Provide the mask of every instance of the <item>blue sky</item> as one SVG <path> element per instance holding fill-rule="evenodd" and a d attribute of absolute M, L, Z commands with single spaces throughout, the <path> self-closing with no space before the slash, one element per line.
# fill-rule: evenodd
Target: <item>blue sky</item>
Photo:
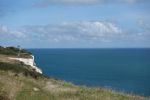
<path fill-rule="evenodd" d="M 5 46 L 15 46 L 20 45 L 25 48 L 135 48 L 150 48 L 150 0 L 0 0 L 0 45 Z"/>

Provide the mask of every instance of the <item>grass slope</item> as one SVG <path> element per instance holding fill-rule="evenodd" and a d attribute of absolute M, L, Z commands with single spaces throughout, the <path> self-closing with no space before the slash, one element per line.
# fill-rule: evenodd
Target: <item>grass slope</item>
<path fill-rule="evenodd" d="M 91 88 L 83 86 L 77 86 L 70 83 L 64 82 L 65 81 L 56 80 L 52 78 L 48 78 L 42 75 L 35 73 L 30 74 L 32 72 L 26 68 L 28 67 L 24 65 L 8 63 L 0 62 L 0 100 L 150 100 L 150 98 L 143 97 L 139 96 L 135 96 L 122 93 L 119 93 L 111 90 L 100 88 Z M 24 74 L 27 72 L 28 74 Z"/>
<path fill-rule="evenodd" d="M 12 56 L 17 56 L 19 53 L 19 57 L 30 58 L 31 56 L 30 57 L 31 53 L 24 49 L 20 49 L 15 47 L 4 47 L 0 46 L 0 54 Z"/>

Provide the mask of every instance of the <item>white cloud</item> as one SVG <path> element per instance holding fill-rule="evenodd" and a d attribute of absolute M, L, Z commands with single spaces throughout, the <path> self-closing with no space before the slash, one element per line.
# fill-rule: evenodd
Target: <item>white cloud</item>
<path fill-rule="evenodd" d="M 58 42 L 59 41 L 76 41 L 81 40 L 79 41 L 94 40 L 98 40 L 109 41 L 105 39 L 108 39 L 114 37 L 114 36 L 119 34 L 123 31 L 113 23 L 109 22 L 97 21 L 86 22 L 68 23 L 64 23 L 56 25 L 52 25 L 34 26 L 26 26 L 24 27 L 24 31 L 29 34 L 30 32 L 31 34 L 31 35 L 37 38 L 39 38 L 48 39 L 52 41 L 53 40 Z"/>
<path fill-rule="evenodd" d="M 110 35 L 116 33 L 121 33 L 121 29 L 114 24 L 109 22 L 101 22 L 95 21 L 97 22 L 85 22 L 78 24 L 80 25 L 76 27 L 79 27 L 80 31 L 84 34 L 86 34 L 90 36 L 95 36 L 99 37 L 107 35 L 105 34 Z"/>
<path fill-rule="evenodd" d="M 108 3 L 126 3 L 130 4 L 137 3 L 145 2 L 149 2 L 149 0 L 41 0 L 39 4 L 38 2 L 38 5 L 43 6 L 47 6 L 51 4 L 63 4 L 67 5 L 65 4 L 70 5 L 70 4 L 73 5 L 94 5 Z"/>
<path fill-rule="evenodd" d="M 0 25 L 0 34 L 3 34 L 8 32 L 8 28 L 6 26 L 2 25 Z"/>
<path fill-rule="evenodd" d="M 14 31 L 10 32 L 10 33 L 15 35 L 16 37 L 21 38 L 25 38 L 26 37 L 25 33 L 24 33 L 20 31 Z"/>
<path fill-rule="evenodd" d="M 66 45 L 68 44 L 87 45 L 110 44 L 110 45 L 115 43 L 126 44 L 130 43 L 134 45 L 134 43 L 139 43 L 148 44 L 149 40 L 150 42 L 149 36 L 150 38 L 149 29 L 149 24 L 145 24 L 144 22 L 140 22 L 140 23 L 144 28 L 140 28 L 144 30 L 139 31 L 135 30 L 126 30 L 122 29 L 117 25 L 115 23 L 104 21 L 85 21 L 85 22 L 65 23 L 54 24 L 48 25 L 29 25 L 21 27 L 17 29 L 11 29 L 6 26 L 2 25 L 0 27 L 0 43 L 14 43 L 18 44 L 22 43 L 23 44 L 25 43 L 35 45 L 42 44 L 40 45 L 51 44 L 51 45 L 54 44 L 52 43 L 62 45 L 60 44 Z"/>
<path fill-rule="evenodd" d="M 139 1 L 141 0 L 119 0 L 117 1 L 129 3 L 134 3 Z"/>
<path fill-rule="evenodd" d="M 145 27 L 146 28 L 140 28 L 144 30 L 139 31 L 133 30 L 126 30 L 122 29 L 117 25 L 115 23 L 104 21 L 84 21 L 86 22 L 63 23 L 47 25 L 29 25 L 21 27 L 18 29 L 11 29 L 6 26 L 0 26 L 0 41 L 10 41 L 8 42 L 18 41 L 17 43 L 28 43 L 32 42 L 33 45 L 37 43 L 47 43 L 45 44 L 51 43 L 64 44 L 68 43 L 69 44 L 74 43 L 95 44 L 104 43 L 108 44 L 115 43 L 128 43 L 128 42 L 133 44 L 137 42 L 137 43 L 144 42 L 142 43 L 146 43 L 150 40 L 149 37 L 150 37 L 149 30 L 149 25 L 142 22 L 140 22 L 141 25 Z"/>
<path fill-rule="evenodd" d="M 141 28 L 142 26 L 142 29 L 146 30 L 144 31 L 149 31 L 150 33 L 150 22 L 146 20 L 141 20 L 143 19 L 139 20 L 139 23 L 138 23 Z"/>
<path fill-rule="evenodd" d="M 43 6 L 41 7 L 46 6 L 48 6 L 52 4 L 58 4 L 62 5 L 60 4 L 71 5 L 69 4 L 73 5 L 71 4 L 75 5 L 79 5 L 77 4 L 82 5 L 89 5 L 98 3 L 103 0 L 98 1 L 100 0 L 42 0 L 38 3 L 36 4 L 39 6 Z"/>
<path fill-rule="evenodd" d="M 146 41 L 148 40 L 150 43 L 150 22 L 147 20 L 141 20 L 143 19 L 139 20 L 139 24 L 138 22 L 139 26 L 140 29 L 142 31 L 137 34 L 141 37 L 140 38 Z"/>
<path fill-rule="evenodd" d="M 100 1 L 98 0 L 49 0 L 49 2 L 58 3 L 63 3 L 74 4 L 72 3 L 81 4 L 92 4 Z"/>
<path fill-rule="evenodd" d="M 0 25 L 0 34 L 1 38 L 3 34 L 3 36 L 11 36 L 19 38 L 23 38 L 26 37 L 24 33 L 18 30 L 12 30 L 8 28 L 8 27 L 4 25 Z"/>

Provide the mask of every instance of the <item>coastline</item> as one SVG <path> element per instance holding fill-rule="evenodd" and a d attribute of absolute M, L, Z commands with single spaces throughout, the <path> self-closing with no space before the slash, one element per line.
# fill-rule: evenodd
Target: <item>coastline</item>
<path fill-rule="evenodd" d="M 31 58 L 20 58 L 16 57 L 18 58 L 13 57 L 9 57 L 9 59 L 17 60 L 24 63 L 24 64 L 29 65 L 34 69 L 32 70 L 34 70 L 39 73 L 42 74 L 42 70 L 36 66 L 34 59 L 34 55 L 31 55 Z"/>
<path fill-rule="evenodd" d="M 7 53 L 3 54 L 5 53 L 0 52 L 0 100 L 149 100 L 150 98 L 149 97 L 145 97 L 143 96 L 130 94 L 105 88 L 83 86 L 75 85 L 71 83 L 60 80 L 55 79 L 52 77 L 45 76 L 44 74 L 40 74 L 37 70 L 36 72 L 30 69 L 33 68 L 38 68 L 35 64 L 34 59 L 34 55 L 22 56 L 21 58 L 17 57 L 16 52 L 15 55 L 7 55 Z"/>
<path fill-rule="evenodd" d="M 32 50 L 28 50 L 31 52 L 35 55 L 37 64 L 43 69 L 45 75 L 69 82 L 79 85 L 93 86 L 108 87 L 115 90 L 122 91 L 123 91 L 130 94 L 131 93 L 136 95 L 149 96 L 150 94 L 149 90 L 150 88 L 149 83 L 149 79 L 146 78 L 150 76 L 149 72 L 146 72 L 150 69 L 149 67 L 150 63 L 148 59 L 150 58 L 149 56 L 150 52 L 149 50 L 142 49 L 132 50 L 133 49 L 113 50 L 109 49 L 105 50 L 99 50 L 95 49 L 91 50 L 87 49 L 88 50 L 72 49 L 74 50 L 68 49 L 36 49 Z"/>

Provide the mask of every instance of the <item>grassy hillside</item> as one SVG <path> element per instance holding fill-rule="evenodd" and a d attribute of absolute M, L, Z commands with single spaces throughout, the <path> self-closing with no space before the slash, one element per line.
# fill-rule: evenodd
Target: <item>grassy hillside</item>
<path fill-rule="evenodd" d="M 56 80 L 52 78 L 48 78 L 42 75 L 36 73 L 32 73 L 31 75 L 31 71 L 27 69 L 26 70 L 27 66 L 23 65 L 22 64 L 22 68 L 20 64 L 0 63 L 0 100 L 148 100 L 148 98 L 146 98 L 138 96 L 134 96 L 126 94 L 120 93 L 114 91 L 101 88 L 91 88 L 83 86 L 76 86 L 70 83 L 64 82 L 65 81 Z"/>
<path fill-rule="evenodd" d="M 77 86 L 67 82 L 62 81 L 47 77 L 43 75 L 37 73 L 32 70 L 31 70 L 30 66 L 24 65 L 23 63 L 10 60 L 10 59 L 7 58 L 10 56 L 2 54 L 4 55 L 0 55 L 0 100 L 150 100 L 150 98 L 143 97 L 139 96 L 135 96 L 127 94 L 116 92 L 115 91 L 102 88 L 93 88 L 82 86 Z"/>
<path fill-rule="evenodd" d="M 19 53 L 19 57 L 23 57 L 26 58 L 31 57 L 31 55 L 30 57 L 31 53 L 24 49 L 20 49 L 15 47 L 4 47 L 0 46 L 0 54 L 12 56 L 18 56 Z"/>

